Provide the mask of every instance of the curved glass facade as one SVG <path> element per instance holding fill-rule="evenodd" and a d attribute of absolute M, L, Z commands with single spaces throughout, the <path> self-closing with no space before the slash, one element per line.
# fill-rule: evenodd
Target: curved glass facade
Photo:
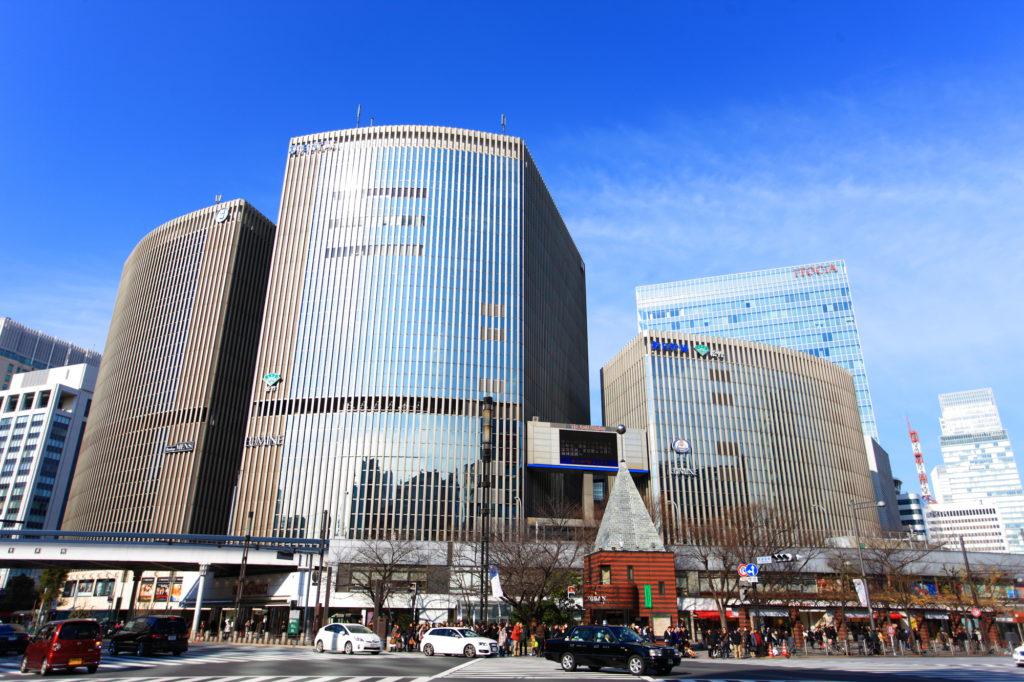
<path fill-rule="evenodd" d="M 668 543 L 684 537 L 687 525 L 713 522 L 732 508 L 764 506 L 792 513 L 805 530 L 824 535 L 846 535 L 851 532 L 850 499 L 868 505 L 876 501 L 866 460 L 854 384 L 849 373 L 831 363 L 797 352 L 749 342 L 690 336 L 671 332 L 643 332 L 602 369 L 602 398 L 606 421 L 646 429 L 652 469 L 652 491 L 661 508 L 656 515 Z M 873 507 L 858 512 L 863 532 L 877 534 L 880 521 Z"/>
<path fill-rule="evenodd" d="M 531 403 L 524 364 L 530 357 L 524 318 L 527 242 L 552 231 L 563 238 L 550 247 L 573 261 L 549 294 L 578 299 L 582 348 L 586 346 L 582 263 L 556 210 L 543 226 L 526 209 L 531 187 L 543 186 L 520 139 L 500 135 L 422 126 L 394 126 L 334 132 L 294 139 L 291 143 L 247 438 L 233 524 L 241 532 L 251 510 L 257 532 L 283 536 L 318 535 L 322 511 L 327 510 L 331 536 L 362 538 L 394 533 L 421 540 L 457 539 L 471 534 L 482 503 L 475 472 L 479 455 L 478 403 L 486 395 L 499 404 L 492 510 L 495 519 L 512 521 L 520 510 L 524 407 Z M 548 354 L 540 359 L 553 365 L 544 374 L 555 390 L 574 396 L 553 411 L 578 417 L 587 394 L 585 356 L 579 372 L 576 358 Z"/>

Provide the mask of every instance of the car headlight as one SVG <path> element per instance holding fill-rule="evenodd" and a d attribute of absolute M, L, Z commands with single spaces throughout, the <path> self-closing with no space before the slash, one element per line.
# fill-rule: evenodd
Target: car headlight
<path fill-rule="evenodd" d="M 660 656 L 662 652 L 658 649 L 649 649 L 649 655 L 652 656 Z"/>

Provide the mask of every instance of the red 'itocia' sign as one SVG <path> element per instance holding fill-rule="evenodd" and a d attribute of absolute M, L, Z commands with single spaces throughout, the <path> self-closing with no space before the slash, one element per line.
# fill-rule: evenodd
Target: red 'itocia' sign
<path fill-rule="evenodd" d="M 809 266 L 794 268 L 793 270 L 794 278 L 824 275 L 837 272 L 838 269 L 835 263 L 826 263 Z"/>

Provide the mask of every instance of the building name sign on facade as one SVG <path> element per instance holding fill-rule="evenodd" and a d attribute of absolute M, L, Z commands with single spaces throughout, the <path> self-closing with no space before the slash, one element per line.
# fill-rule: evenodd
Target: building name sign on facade
<path fill-rule="evenodd" d="M 590 603 L 605 603 L 607 600 L 606 596 L 602 595 L 586 595 L 586 601 Z"/>
<path fill-rule="evenodd" d="M 270 446 L 283 446 L 286 437 L 282 434 L 281 435 L 261 436 L 256 436 L 246 437 L 245 442 L 245 446 L 246 448 Z"/>
<path fill-rule="evenodd" d="M 651 351 L 656 350 L 664 352 L 674 352 L 684 354 L 690 354 L 690 346 L 686 343 L 662 341 L 652 339 L 650 343 Z M 707 344 L 699 343 L 692 346 L 693 353 L 701 358 L 705 358 L 722 360 L 726 357 L 723 352 L 711 349 Z"/>
<path fill-rule="evenodd" d="M 280 373 L 274 372 L 268 372 L 261 377 L 267 391 L 271 390 L 275 388 L 281 380 L 282 376 Z"/>
<path fill-rule="evenodd" d="M 801 267 L 793 268 L 793 274 L 795 278 L 818 276 L 838 272 L 838 266 L 834 262 Z"/>
<path fill-rule="evenodd" d="M 169 444 L 165 446 L 164 451 L 166 453 L 173 453 L 190 452 L 194 450 L 194 442 L 188 441 L 185 441 L 174 444 Z"/>

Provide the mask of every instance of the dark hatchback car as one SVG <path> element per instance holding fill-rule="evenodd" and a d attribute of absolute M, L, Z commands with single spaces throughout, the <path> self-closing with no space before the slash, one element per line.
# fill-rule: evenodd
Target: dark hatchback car
<path fill-rule="evenodd" d="M 589 626 L 581 625 L 568 630 L 563 637 L 545 640 L 544 654 L 547 659 L 559 662 L 564 671 L 572 672 L 579 666 L 585 666 L 594 671 L 604 667 L 625 668 L 635 675 L 642 675 L 649 672 L 664 674 L 671 672 L 672 668 L 680 663 L 680 654 L 673 648 L 655 644 L 642 638 L 630 628 L 619 626 Z"/>
<path fill-rule="evenodd" d="M 15 624 L 0 623 L 0 655 L 5 655 L 12 652 L 20 654 L 24 652 L 28 642 L 29 638 L 28 634 L 23 626 Z"/>
<path fill-rule="evenodd" d="M 20 671 L 24 673 L 36 671 L 47 676 L 56 670 L 72 670 L 78 667 L 85 667 L 90 674 L 96 672 L 100 663 L 102 644 L 100 629 L 97 621 L 81 619 L 50 622 L 43 626 L 30 640 L 23 656 Z"/>
<path fill-rule="evenodd" d="M 112 656 L 124 652 L 132 652 L 141 657 L 163 652 L 181 656 L 188 648 L 188 625 L 184 618 L 177 616 L 144 616 L 132 620 L 123 628 L 111 636 L 107 649 Z"/>

